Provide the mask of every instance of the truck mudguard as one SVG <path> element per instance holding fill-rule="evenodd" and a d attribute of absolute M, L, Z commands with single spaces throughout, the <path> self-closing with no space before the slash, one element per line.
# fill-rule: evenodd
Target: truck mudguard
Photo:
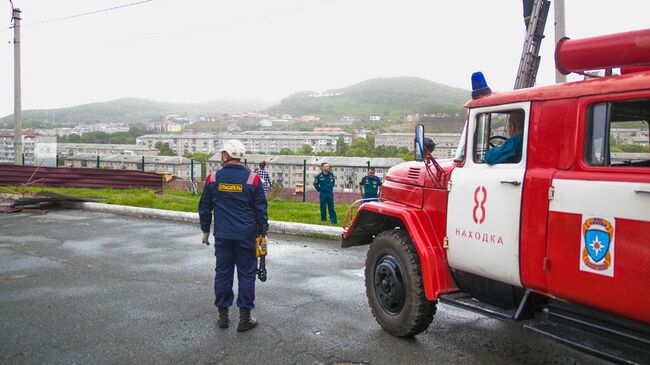
<path fill-rule="evenodd" d="M 344 233 L 342 247 L 346 247 L 369 244 L 374 235 L 389 229 L 405 229 L 409 234 L 418 253 L 421 267 L 425 293 L 427 300 L 436 300 L 440 294 L 457 290 L 450 273 L 445 251 L 437 236 L 430 218 L 426 211 L 390 202 L 378 202 L 362 204 L 351 225 Z"/>

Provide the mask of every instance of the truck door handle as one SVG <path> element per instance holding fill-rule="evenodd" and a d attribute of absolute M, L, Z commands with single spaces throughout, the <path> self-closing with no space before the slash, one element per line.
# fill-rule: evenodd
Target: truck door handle
<path fill-rule="evenodd" d="M 646 189 L 634 189 L 635 193 L 646 194 L 650 194 L 650 190 Z"/>
<path fill-rule="evenodd" d="M 500 180 L 500 183 L 503 184 L 510 184 L 516 186 L 522 185 L 521 184 L 521 182 L 517 180 Z"/>

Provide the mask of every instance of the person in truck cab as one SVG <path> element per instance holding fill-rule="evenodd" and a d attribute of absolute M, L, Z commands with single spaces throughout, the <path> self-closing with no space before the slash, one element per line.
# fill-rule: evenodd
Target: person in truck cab
<path fill-rule="evenodd" d="M 522 155 L 523 139 L 523 132 L 524 114 L 520 111 L 516 111 L 510 115 L 507 127 L 510 138 L 505 141 L 501 146 L 494 147 L 485 153 L 484 162 L 490 165 L 502 163 L 516 163 L 520 161 Z"/>

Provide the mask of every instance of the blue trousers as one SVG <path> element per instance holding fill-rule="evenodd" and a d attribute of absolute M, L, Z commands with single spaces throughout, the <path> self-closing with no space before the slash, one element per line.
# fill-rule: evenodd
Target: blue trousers
<path fill-rule="evenodd" d="M 238 288 L 237 307 L 246 309 L 250 309 L 254 308 L 256 272 L 257 268 L 257 262 L 254 239 L 246 240 L 215 239 L 215 248 L 216 262 L 214 287 L 215 295 L 215 305 L 219 308 L 225 308 L 230 307 L 233 303 L 234 296 L 233 292 L 234 268 L 237 267 Z"/>
<path fill-rule="evenodd" d="M 336 213 L 334 209 L 334 196 L 333 192 L 326 192 L 320 191 L 320 203 L 321 221 L 326 221 L 327 219 L 326 208 L 329 210 L 330 220 L 332 224 L 337 224 L 337 218 Z"/>

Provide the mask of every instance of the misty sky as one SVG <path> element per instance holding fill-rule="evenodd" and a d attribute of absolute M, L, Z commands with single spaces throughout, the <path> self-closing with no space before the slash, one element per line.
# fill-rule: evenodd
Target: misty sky
<path fill-rule="evenodd" d="M 91 15 L 53 22 L 44 21 L 131 3 L 139 0 L 12 0 L 23 11 L 22 44 L 23 110 L 63 107 L 130 96 L 177 102 L 196 102 L 225 98 L 232 99 L 249 97 L 277 100 L 296 91 L 341 88 L 373 77 L 415 76 L 453 86 L 469 89 L 471 72 L 482 70 L 494 91 L 512 89 L 523 42 L 524 32 L 521 0 L 480 1 L 476 0 L 254 0 L 219 1 L 209 0 L 160 0 Z M 595 1 L 591 0 L 566 0 L 567 37 L 578 38 L 650 27 L 650 0 Z M 0 116 L 13 113 L 13 30 L 5 30 L 10 26 L 11 10 L 9 0 L 0 0 Z M 554 83 L 552 8 L 542 52 L 538 85 Z"/>

